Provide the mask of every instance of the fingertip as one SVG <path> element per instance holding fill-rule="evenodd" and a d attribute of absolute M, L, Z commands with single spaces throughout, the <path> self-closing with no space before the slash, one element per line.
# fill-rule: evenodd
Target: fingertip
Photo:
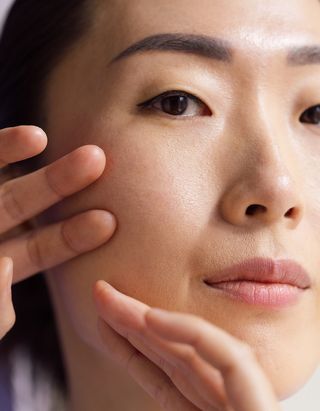
<path fill-rule="evenodd" d="M 113 218 L 108 215 L 108 212 L 103 210 L 89 210 L 74 216 L 62 223 L 61 233 L 63 236 L 71 246 L 73 252 L 80 253 L 91 251 L 108 243 L 113 235 L 115 230 L 113 224 Z M 112 220 L 110 223 L 110 217 Z"/>
<path fill-rule="evenodd" d="M 93 296 L 95 300 L 99 301 L 101 298 L 106 296 L 106 292 L 107 293 L 113 289 L 106 281 L 99 279 L 101 280 L 96 281 L 93 286 Z"/>
<path fill-rule="evenodd" d="M 33 126 L 33 132 L 34 136 L 36 136 L 39 146 L 43 147 L 43 149 L 47 146 L 48 140 L 48 138 L 46 132 L 41 128 L 37 126 Z"/>
<path fill-rule="evenodd" d="M 85 145 L 80 147 L 75 150 L 75 155 L 81 158 L 82 165 L 83 169 L 91 182 L 99 178 L 102 174 L 105 168 L 106 164 L 106 156 L 103 150 L 99 146 L 93 145 Z"/>
<path fill-rule="evenodd" d="M 77 150 L 84 152 L 87 156 L 89 154 L 91 159 L 93 160 L 101 162 L 105 162 L 106 158 L 106 156 L 104 150 L 100 147 L 96 145 L 91 144 L 87 144 L 80 147 Z"/>
<path fill-rule="evenodd" d="M 2 157 L 9 163 L 26 159 L 39 154 L 46 148 L 48 141 L 46 133 L 40 127 L 31 125 L 21 125 L 1 130 L 4 138 L 2 146 Z"/>
<path fill-rule="evenodd" d="M 102 226 L 102 224 L 109 234 L 112 229 L 112 233 L 116 227 L 117 221 L 115 215 L 111 212 L 107 210 L 101 209 L 95 209 L 93 210 L 89 210 L 88 213 L 90 213 L 92 219 L 96 218 L 98 226 Z"/>
<path fill-rule="evenodd" d="M 104 280 L 100 279 L 94 284 L 95 289 L 99 292 L 100 291 L 102 291 L 109 290 L 111 286 Z"/>
<path fill-rule="evenodd" d="M 112 293 L 113 288 L 107 282 L 103 280 L 99 280 L 94 283 L 92 290 L 92 293 L 93 299 L 95 303 L 97 311 L 102 318 L 106 315 L 106 312 L 108 312 L 110 308 L 110 297 L 113 296 L 113 291 Z"/>
<path fill-rule="evenodd" d="M 90 147 L 92 159 L 95 162 L 96 166 L 96 174 L 97 178 L 101 176 L 103 173 L 105 169 L 106 165 L 106 155 L 103 149 L 98 146 L 92 145 Z"/>
<path fill-rule="evenodd" d="M 88 234 L 85 238 L 85 244 L 82 245 L 87 249 L 93 249 L 103 245 L 111 241 L 111 237 L 112 238 L 116 229 L 116 219 L 112 214 L 107 211 L 103 210 L 90 210 L 85 212 L 81 215 L 75 217 L 73 219 L 80 218 L 80 224 L 77 231 L 74 234 L 75 239 L 80 231 L 79 228 L 81 225 L 84 231 L 89 225 L 91 229 L 91 235 Z M 84 238 L 81 238 L 81 241 L 84 241 Z M 80 246 L 82 250 L 82 246 L 80 245 Z"/>
<path fill-rule="evenodd" d="M 34 126 L 29 126 L 29 134 L 26 134 L 26 145 L 30 145 L 28 146 L 32 149 L 31 150 L 29 154 L 30 156 L 37 155 L 44 151 L 48 143 L 48 139 L 46 133 L 40 127 Z"/>
<path fill-rule="evenodd" d="M 8 128 L 7 130 L 15 134 L 16 135 L 22 136 L 24 137 L 25 135 L 36 136 L 37 139 L 46 140 L 47 140 L 47 136 L 45 132 L 41 127 L 34 125 L 18 125 L 20 126 L 16 126 Z"/>

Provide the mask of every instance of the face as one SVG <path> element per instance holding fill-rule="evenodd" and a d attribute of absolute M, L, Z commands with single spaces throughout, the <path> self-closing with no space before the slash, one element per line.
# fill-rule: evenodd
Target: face
<path fill-rule="evenodd" d="M 97 5 L 93 27 L 53 71 L 48 83 L 45 104 L 48 117 L 47 129 L 49 144 L 43 158 L 47 164 L 83 144 L 96 144 L 105 150 L 108 165 L 102 177 L 87 189 L 54 206 L 45 219 L 55 221 L 92 208 L 107 209 L 117 217 L 117 230 L 110 242 L 96 250 L 50 270 L 46 274 L 55 303 L 74 327 L 78 336 L 96 350 L 100 340 L 96 330 L 96 312 L 91 295 L 92 285 L 99 279 L 104 279 L 123 292 L 153 306 L 188 312 L 201 316 L 250 344 L 275 387 L 279 398 L 286 398 L 303 385 L 318 365 L 320 340 L 320 222 L 320 114 L 315 107 L 320 101 L 320 78 L 319 61 L 289 61 L 288 54 L 294 48 L 320 44 L 320 5 L 317 0 L 264 1 L 248 0 L 210 0 L 153 1 L 147 0 L 117 0 Z M 231 265 L 256 256 L 274 258 L 291 258 L 303 265 L 312 278 L 312 285 L 294 305 L 276 311 L 235 301 L 214 291 L 203 282 L 205 277 Z M 177 33 L 196 34 L 222 39 L 232 50 L 221 57 L 175 51 L 149 51 L 132 54 L 110 63 L 120 52 L 139 40 L 155 34 Z"/>

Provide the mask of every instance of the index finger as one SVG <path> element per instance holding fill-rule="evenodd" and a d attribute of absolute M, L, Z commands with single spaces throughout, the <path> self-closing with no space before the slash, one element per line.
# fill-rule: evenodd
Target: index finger
<path fill-rule="evenodd" d="M 146 321 L 149 328 L 159 336 L 167 340 L 181 343 L 190 344 L 200 356 L 220 371 L 224 379 L 225 387 L 229 402 L 236 411 L 272 411 L 281 410 L 271 384 L 263 372 L 249 346 L 234 337 L 225 331 L 198 317 L 190 314 L 178 313 L 155 309 L 150 309 L 146 315 Z"/>
<path fill-rule="evenodd" d="M 0 168 L 2 168 L 9 164 L 35 156 L 44 150 L 47 144 L 47 137 L 45 133 L 41 128 L 34 126 L 18 126 L 16 127 L 9 127 L 0 130 Z"/>

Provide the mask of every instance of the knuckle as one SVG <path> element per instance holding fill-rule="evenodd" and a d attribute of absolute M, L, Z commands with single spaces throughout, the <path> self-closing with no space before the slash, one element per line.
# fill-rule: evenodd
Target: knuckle
<path fill-rule="evenodd" d="M 47 184 L 49 188 L 60 200 L 64 198 L 65 196 L 63 190 L 54 180 L 51 173 L 52 167 L 52 165 L 44 168 L 44 171 Z"/>
<path fill-rule="evenodd" d="M 183 358 L 182 358 L 185 363 L 187 363 L 188 366 L 191 366 L 195 360 L 196 358 L 196 351 L 194 347 L 190 346 L 191 347 L 186 347 L 185 351 L 183 354 Z"/>
<path fill-rule="evenodd" d="M 194 371 L 197 367 L 197 363 L 198 355 L 195 348 L 193 347 L 186 347 L 185 352 L 179 356 L 176 360 L 174 364 L 175 368 L 178 367 L 185 373 L 195 372 Z"/>
<path fill-rule="evenodd" d="M 70 224 L 73 222 L 69 220 L 63 223 L 62 222 L 60 234 L 65 246 L 74 254 L 79 254 L 80 250 L 79 247 L 70 232 L 72 233 L 72 230 L 70 230 Z"/>
<path fill-rule="evenodd" d="M 4 209 L 9 216 L 14 220 L 18 221 L 22 221 L 23 218 L 25 214 L 25 210 L 24 210 L 22 205 L 18 200 L 15 194 L 15 192 L 12 186 L 12 182 L 10 181 L 3 184 L 0 191 L 0 198 Z"/>
<path fill-rule="evenodd" d="M 42 247 L 41 247 L 38 234 L 34 230 L 27 235 L 26 246 L 28 255 L 31 262 L 37 269 L 44 267 L 44 257 L 42 253 Z"/>

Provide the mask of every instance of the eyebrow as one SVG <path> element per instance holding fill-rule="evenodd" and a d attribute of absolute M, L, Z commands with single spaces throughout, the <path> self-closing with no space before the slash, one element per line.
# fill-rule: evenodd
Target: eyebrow
<path fill-rule="evenodd" d="M 297 47 L 290 50 L 288 55 L 287 57 L 287 61 L 288 65 L 298 66 L 302 65 L 313 64 L 320 64 L 320 46 L 318 45 L 310 45 L 312 46 L 307 46 Z"/>
<path fill-rule="evenodd" d="M 109 65 L 135 54 L 150 51 L 173 51 L 207 57 L 219 61 L 231 64 L 234 53 L 234 49 L 230 42 L 220 38 L 203 35 L 183 33 L 160 33 L 143 38 L 130 46 L 124 50 L 110 61 Z M 287 63 L 290 66 L 297 66 L 313 64 L 320 64 L 320 45 L 292 47 L 288 52 Z"/>
<path fill-rule="evenodd" d="M 226 62 L 231 62 L 232 56 L 232 50 L 230 45 L 227 41 L 204 35 L 180 33 L 163 33 L 149 36 L 133 44 L 111 60 L 110 64 L 137 53 L 149 51 L 174 51 L 207 57 L 216 60 Z"/>

